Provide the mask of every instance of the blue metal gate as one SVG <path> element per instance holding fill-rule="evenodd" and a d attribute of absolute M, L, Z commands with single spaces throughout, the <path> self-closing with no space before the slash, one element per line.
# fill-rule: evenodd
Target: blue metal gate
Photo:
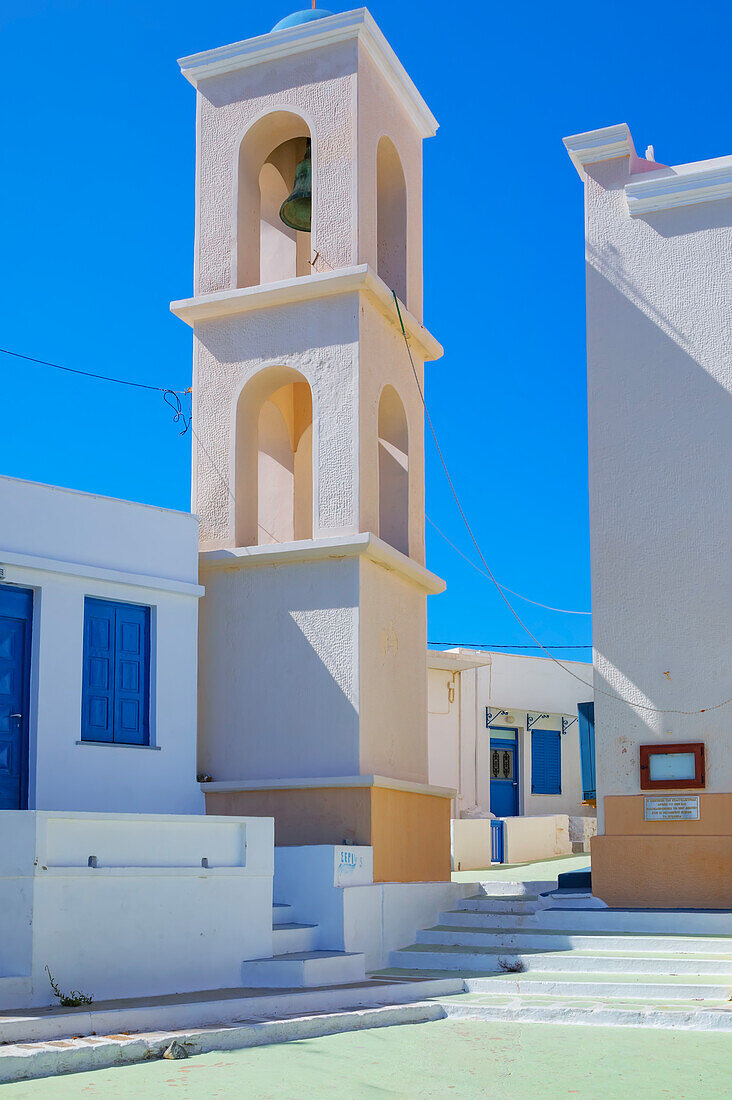
<path fill-rule="evenodd" d="M 491 820 L 491 863 L 504 863 L 504 822 L 501 820 Z"/>

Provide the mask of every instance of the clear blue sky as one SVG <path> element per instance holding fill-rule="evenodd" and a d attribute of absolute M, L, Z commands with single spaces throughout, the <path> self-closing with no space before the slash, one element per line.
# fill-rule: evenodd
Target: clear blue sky
<path fill-rule="evenodd" d="M 454 478 L 490 564 L 501 582 L 547 604 L 589 609 L 582 202 L 581 184 L 561 144 L 562 136 L 627 120 L 640 153 L 653 142 L 658 160 L 674 164 L 729 153 L 729 20 L 727 4 L 622 3 L 496 4 L 373 0 L 369 8 L 440 121 L 438 136 L 425 144 L 425 321 L 447 349 L 444 359 L 428 367 L 427 397 Z M 179 74 L 175 58 L 266 32 L 299 2 L 223 0 L 5 0 L 0 11 L 4 72 L 0 217 L 2 240 L 0 346 L 76 367 L 182 389 L 191 381 L 191 332 L 168 312 L 168 301 L 191 294 L 194 180 L 194 90 Z M 189 506 L 190 436 L 180 437 L 158 395 L 83 380 L 0 355 L 2 386 L 1 473 L 183 509 Z M 428 564 L 448 581 L 448 594 L 430 599 L 430 638 L 435 641 L 523 644 L 529 642 L 488 583 L 428 527 Z M 542 640 L 551 645 L 590 643 L 590 619 L 551 613 L 518 601 L 516 606 Z M 468 554 L 470 547 L 433 452 L 428 448 L 427 514 Z"/>

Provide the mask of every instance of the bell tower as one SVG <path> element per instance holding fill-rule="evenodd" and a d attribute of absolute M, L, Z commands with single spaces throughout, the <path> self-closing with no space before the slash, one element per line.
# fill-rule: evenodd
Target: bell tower
<path fill-rule="evenodd" d="M 274 815 L 277 844 L 372 844 L 377 881 L 449 878 L 450 792 L 427 786 L 426 596 L 445 587 L 424 565 L 424 411 L 400 325 L 397 298 L 421 386 L 424 361 L 440 357 L 443 349 L 422 325 L 422 141 L 437 131 L 434 118 L 366 8 L 341 14 L 308 11 L 284 20 L 268 34 L 181 60 L 181 71 L 197 90 L 197 147 L 194 297 L 170 306 L 194 331 L 193 509 L 200 516 L 202 585 L 199 681 L 199 769 L 213 778 L 204 785 L 208 812 Z"/>

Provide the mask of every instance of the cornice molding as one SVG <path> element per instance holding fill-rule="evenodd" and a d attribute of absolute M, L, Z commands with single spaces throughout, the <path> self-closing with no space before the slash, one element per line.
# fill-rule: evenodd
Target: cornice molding
<path fill-rule="evenodd" d="M 422 138 L 434 136 L 439 124 L 371 15 L 366 8 L 360 8 L 246 40 L 179 59 L 182 74 L 197 90 L 201 81 L 335 43 L 355 38 L 362 44 L 386 81 L 403 104 Z"/>
<path fill-rule="evenodd" d="M 398 328 L 399 322 L 392 293 L 380 277 L 367 264 L 285 280 L 280 282 L 216 292 L 170 303 L 171 311 L 192 328 L 202 322 L 242 315 L 257 310 L 310 301 L 331 296 L 358 293 L 366 293 L 392 325 Z M 408 338 L 419 347 L 426 362 L 442 358 L 443 347 L 412 314 L 401 304 L 402 315 Z"/>
<path fill-rule="evenodd" d="M 626 122 L 612 126 L 563 138 L 563 143 L 581 178 L 585 177 L 584 166 L 625 156 L 634 156 L 635 152 L 629 128 Z"/>
<path fill-rule="evenodd" d="M 200 784 L 200 789 L 206 793 L 229 793 L 242 791 L 305 789 L 338 788 L 382 788 L 453 799 L 457 793 L 456 789 L 435 786 L 419 782 L 375 775 L 358 775 L 354 776 L 302 777 L 302 778 L 217 781 L 210 781 Z"/>
<path fill-rule="evenodd" d="M 331 559 L 353 558 L 363 556 L 387 570 L 395 573 L 430 594 L 442 593 L 446 586 L 444 581 L 415 560 L 395 549 L 373 534 L 367 532 L 279 544 L 271 544 L 202 551 L 199 556 L 201 569 L 239 569 Z"/>
<path fill-rule="evenodd" d="M 663 175 L 653 174 L 626 185 L 625 192 L 629 215 L 635 217 L 666 209 L 686 206 L 732 198 L 732 156 L 671 169 Z"/>

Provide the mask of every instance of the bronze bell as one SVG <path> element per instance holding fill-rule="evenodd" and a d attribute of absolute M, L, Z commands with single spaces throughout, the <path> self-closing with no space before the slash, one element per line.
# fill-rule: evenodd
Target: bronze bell
<path fill-rule="evenodd" d="M 280 218 L 288 227 L 298 231 L 307 232 L 311 231 L 312 191 L 311 140 L 307 138 L 305 156 L 296 167 L 293 190 L 287 199 L 283 203 L 280 209 Z"/>

